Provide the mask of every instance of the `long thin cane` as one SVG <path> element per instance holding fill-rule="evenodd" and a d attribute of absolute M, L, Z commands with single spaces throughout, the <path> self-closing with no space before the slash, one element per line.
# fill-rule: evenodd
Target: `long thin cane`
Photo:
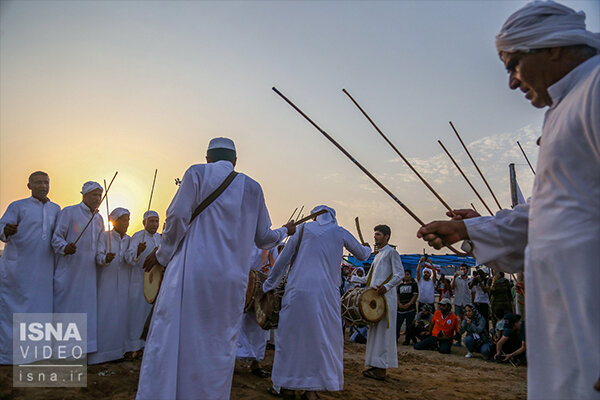
<path fill-rule="evenodd" d="M 106 195 L 105 200 L 106 200 L 107 216 L 108 222 L 107 220 L 108 230 L 108 240 L 107 238 L 108 244 L 108 252 L 111 253 L 111 233 L 110 235 L 111 229 L 110 216 L 108 198 Z M 105 181 L 104 179 L 104 183 L 105 193 L 107 190 L 106 179 Z"/>
<path fill-rule="evenodd" d="M 451 121 L 449 121 L 449 123 L 456 135 L 475 167 L 485 184 L 492 195 L 492 196 L 500 210 L 502 210 L 502 207 L 499 203 L 495 195 L 483 174 L 479 168 L 473 157 L 471 155 L 468 149 L 464 143 L 458 132 Z"/>
<path fill-rule="evenodd" d="M 421 226 L 425 225 L 423 221 L 415 214 L 402 202 L 386 187 L 376 178 L 339 144 L 328 134 L 314 122 L 301 110 L 285 96 L 274 87 L 272 89 L 309 122 L 348 158 L 364 173 L 400 206 Z M 449 245 L 445 245 L 456 254 L 463 254 Z"/>
<path fill-rule="evenodd" d="M 460 173 L 466 181 L 470 187 L 488 211 L 492 216 L 494 215 L 481 196 L 478 192 L 474 187 L 468 178 L 464 173 L 458 164 L 443 144 L 439 139 L 438 142 Z"/>
<path fill-rule="evenodd" d="M 535 171 L 530 162 L 519 141 L 517 141 L 517 143 L 521 151 L 529 166 L 532 171 L 533 174 L 536 175 Z"/>
<path fill-rule="evenodd" d="M 155 173 L 154 175 L 152 187 L 149 201 L 148 208 L 147 212 L 149 212 L 151 207 L 151 203 L 153 195 L 155 184 L 157 173 L 157 169 L 155 169 Z M 144 229 L 143 234 L 142 241 L 140 242 L 144 243 L 145 241 L 145 235 L 146 229 Z"/>
<path fill-rule="evenodd" d="M 417 176 L 423 183 L 442 204 L 451 214 L 453 217 L 454 215 L 453 210 L 432 187 L 400 152 L 396 147 L 379 128 L 370 117 L 366 112 L 349 93 L 346 89 L 341 89 L 350 99 L 356 106 L 371 124 L 380 135 L 392 148 L 405 163 Z"/>

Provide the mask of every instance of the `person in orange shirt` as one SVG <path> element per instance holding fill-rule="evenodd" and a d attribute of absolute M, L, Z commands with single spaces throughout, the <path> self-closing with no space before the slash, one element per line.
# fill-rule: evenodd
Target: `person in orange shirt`
<path fill-rule="evenodd" d="M 451 352 L 452 341 L 457 334 L 459 327 L 459 321 L 457 316 L 451 312 L 451 301 L 445 298 L 440 301 L 440 309 L 435 312 L 430 327 L 430 333 L 431 335 L 414 345 L 414 349 L 419 350 L 433 350 L 437 349 L 440 353 L 447 354 Z"/>

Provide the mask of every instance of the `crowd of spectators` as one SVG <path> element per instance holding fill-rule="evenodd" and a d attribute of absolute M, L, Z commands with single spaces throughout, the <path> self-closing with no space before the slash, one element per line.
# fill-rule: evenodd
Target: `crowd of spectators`
<path fill-rule="evenodd" d="M 463 342 L 467 352 L 465 358 L 471 358 L 475 355 L 480 355 L 483 359 L 520 365 L 526 363 L 525 324 L 520 315 L 514 314 L 515 285 L 501 272 L 494 272 L 491 277 L 486 267 L 475 267 L 473 273 L 469 277 L 469 267 L 463 263 L 450 279 L 438 273 L 425 256 L 420 260 L 416 270 L 416 277 L 412 276 L 411 270 L 405 269 L 403 280 L 396 288 L 398 296 L 396 327 L 396 337 L 398 342 L 404 335 L 403 346 L 413 345 L 415 350 L 434 350 L 444 354 L 451 353 L 452 346 L 460 346 Z M 368 326 L 350 327 L 352 340 L 359 343 L 364 343 L 368 334 Z M 351 276 L 368 274 L 368 267 L 356 269 L 345 276 L 345 291 L 356 286 Z"/>

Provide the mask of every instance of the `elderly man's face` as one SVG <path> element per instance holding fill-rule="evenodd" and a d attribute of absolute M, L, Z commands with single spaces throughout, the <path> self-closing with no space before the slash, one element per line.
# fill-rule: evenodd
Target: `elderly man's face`
<path fill-rule="evenodd" d="M 431 273 L 428 271 L 424 271 L 423 273 L 423 277 L 425 280 L 429 280 L 431 276 Z"/>
<path fill-rule="evenodd" d="M 100 203 L 102 196 L 102 190 L 100 189 L 95 189 L 83 195 L 83 201 L 89 208 L 94 210 L 97 209 L 100 204 Z"/>
<path fill-rule="evenodd" d="M 125 215 L 120 216 L 117 220 L 113 222 L 114 230 L 119 233 L 123 235 L 126 233 L 129 225 L 130 220 L 130 216 L 129 214 L 125 214 Z"/>
<path fill-rule="evenodd" d="M 534 50 L 527 53 L 521 52 L 508 53 L 506 52 L 501 52 L 500 57 L 504 64 L 509 75 L 509 87 L 514 90 L 518 88 L 525 93 L 525 97 L 529 100 L 534 107 L 541 108 L 552 104 L 551 98 L 547 91 L 548 87 L 554 83 L 553 61 L 550 51 L 546 49 Z"/>
<path fill-rule="evenodd" d="M 46 198 L 49 192 L 50 183 L 49 182 L 49 176 L 39 174 L 41 175 L 36 175 L 31 178 L 26 186 L 32 191 L 32 196 L 38 199 L 42 199 Z"/>
<path fill-rule="evenodd" d="M 145 228 L 148 233 L 152 234 L 156 233 L 157 230 L 159 226 L 159 218 L 154 216 L 151 216 L 146 218 L 143 222 Z"/>

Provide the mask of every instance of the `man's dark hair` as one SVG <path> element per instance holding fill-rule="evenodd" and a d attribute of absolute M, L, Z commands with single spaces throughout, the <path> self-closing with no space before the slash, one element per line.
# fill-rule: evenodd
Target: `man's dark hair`
<path fill-rule="evenodd" d="M 412 271 L 408 269 L 405 269 L 404 272 L 407 273 L 412 277 Z"/>
<path fill-rule="evenodd" d="M 34 177 L 37 176 L 44 176 L 48 177 L 49 175 L 46 173 L 42 171 L 36 171 L 29 175 L 28 182 L 31 182 Z"/>
<path fill-rule="evenodd" d="M 208 150 L 206 156 L 211 162 L 215 162 L 223 160 L 229 161 L 232 163 L 234 163 L 236 159 L 236 151 L 229 149 L 219 148 L 215 148 L 217 149 L 212 149 Z"/>
<path fill-rule="evenodd" d="M 463 266 L 467 268 L 468 270 L 468 265 L 463 263 L 464 264 L 462 264 L 458 267 L 463 267 Z"/>
<path fill-rule="evenodd" d="M 380 232 L 385 235 L 387 235 L 391 237 L 391 230 L 389 226 L 385 225 L 381 224 L 383 225 L 378 225 L 374 227 L 374 231 L 379 232 Z"/>

